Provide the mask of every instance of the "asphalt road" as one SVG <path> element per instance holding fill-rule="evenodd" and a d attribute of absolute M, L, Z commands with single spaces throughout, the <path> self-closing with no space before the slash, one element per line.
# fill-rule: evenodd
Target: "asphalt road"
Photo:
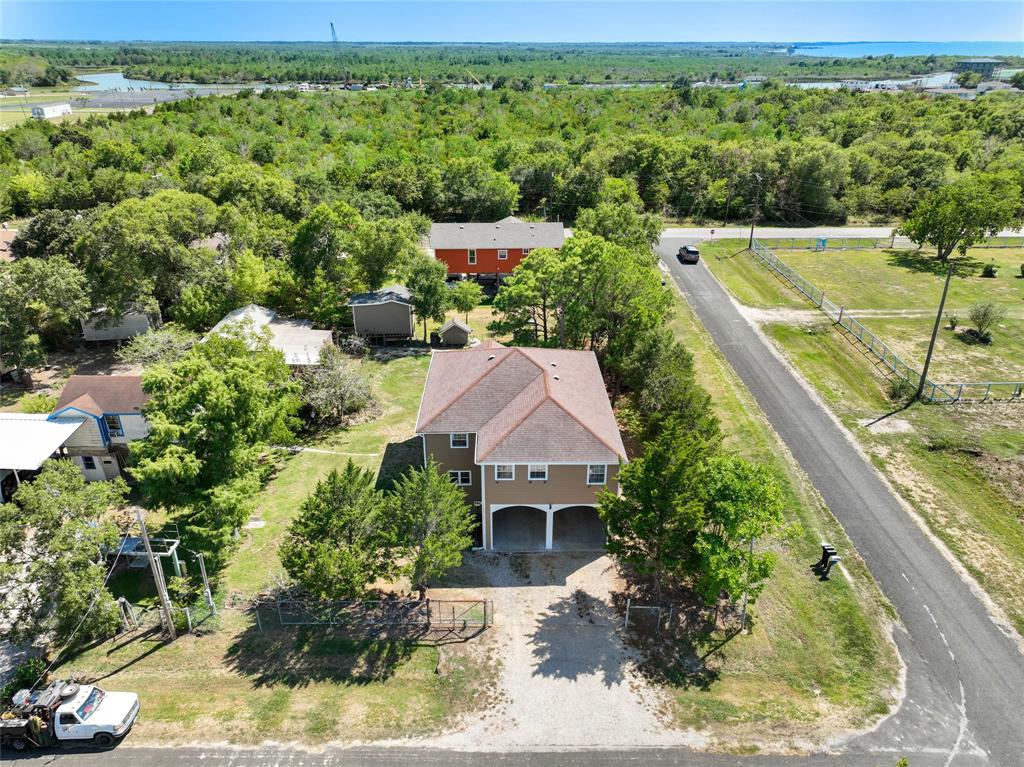
<path fill-rule="evenodd" d="M 917 736 L 914 748 L 921 753 L 948 748 L 952 764 L 959 764 L 963 754 L 987 754 L 992 764 L 1008 767 L 1024 766 L 1024 658 L 1014 642 L 994 623 L 981 602 L 903 507 L 852 441 L 852 437 L 824 410 L 742 316 L 727 293 L 703 263 L 683 266 L 675 256 L 679 246 L 696 240 L 664 236 L 658 248 L 661 259 L 711 335 L 857 547 L 888 599 L 894 604 L 908 636 L 898 638 L 908 669 L 911 693 L 895 720 L 904 719 L 902 726 L 885 726 L 877 733 L 849 744 L 851 749 L 883 747 L 886 736 L 900 737 L 893 745 L 906 745 L 905 736 Z M 949 715 L 951 702 L 955 716 L 933 733 L 924 733 L 920 727 Z"/>

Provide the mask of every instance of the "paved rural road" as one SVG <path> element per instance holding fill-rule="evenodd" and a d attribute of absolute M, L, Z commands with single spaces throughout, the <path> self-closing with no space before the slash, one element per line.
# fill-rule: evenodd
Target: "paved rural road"
<path fill-rule="evenodd" d="M 762 240 L 779 239 L 802 239 L 822 237 L 844 239 L 886 239 L 892 236 L 892 227 L 847 226 L 833 227 L 764 227 L 758 226 L 755 232 L 757 238 Z M 664 240 L 679 238 L 694 238 L 693 242 L 710 239 L 711 235 L 711 227 L 669 227 L 664 230 Z M 747 239 L 749 235 L 749 227 L 714 227 L 714 239 Z M 997 235 L 1003 237 L 1024 237 L 1024 231 L 1005 229 Z"/>
<path fill-rule="evenodd" d="M 849 749 L 882 748 L 886 737 L 899 738 L 891 745 L 919 750 L 946 749 L 956 765 L 960 754 L 987 754 L 992 764 L 1008 767 L 1024 766 L 1024 658 L 1014 642 L 991 620 L 982 603 L 905 510 L 841 427 L 827 414 L 740 313 L 729 296 L 703 263 L 683 266 L 675 256 L 679 246 L 696 241 L 665 236 L 657 248 L 662 261 L 733 368 L 738 373 L 862 555 L 886 596 L 895 606 L 908 635 L 896 637 L 908 666 L 909 698 L 899 713 L 876 733 L 850 742 Z M 945 724 L 929 734 L 919 730 L 919 725 L 942 720 Z"/>

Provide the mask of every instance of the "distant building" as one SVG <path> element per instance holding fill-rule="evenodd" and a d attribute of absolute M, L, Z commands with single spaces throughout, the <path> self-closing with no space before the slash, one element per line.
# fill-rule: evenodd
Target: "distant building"
<path fill-rule="evenodd" d="M 438 331 L 438 337 L 439 343 L 449 347 L 465 347 L 469 342 L 470 337 L 472 333 L 472 328 L 457 318 L 453 318 L 445 323 Z"/>
<path fill-rule="evenodd" d="M 35 119 L 52 119 L 62 116 L 72 114 L 72 109 L 68 103 L 61 104 L 32 106 L 32 117 Z"/>
<path fill-rule="evenodd" d="M 535 248 L 559 248 L 564 244 L 565 234 L 563 224 L 545 222 L 537 223 L 525 222 L 512 215 L 493 223 L 436 223 L 432 225 L 429 240 L 429 244 L 436 259 L 447 264 L 448 274 L 491 275 L 497 277 L 509 274 Z"/>
<path fill-rule="evenodd" d="M 270 347 L 282 352 L 288 365 L 293 366 L 320 365 L 320 350 L 326 345 L 332 343 L 331 331 L 314 329 L 311 322 L 307 320 L 286 319 L 278 316 L 276 311 L 255 304 L 251 304 L 230 312 L 212 328 L 205 338 L 221 333 L 228 325 L 248 323 L 254 332 L 260 332 L 265 329 L 270 332 Z"/>
<path fill-rule="evenodd" d="M 301 92 L 308 92 L 312 89 L 308 82 L 303 82 L 298 84 L 297 89 Z"/>
<path fill-rule="evenodd" d="M 972 58 L 959 60 L 954 65 L 954 72 L 958 73 L 967 72 L 974 72 L 979 74 L 986 79 L 991 79 L 994 75 L 996 68 L 1004 64 L 1001 60 L 989 58 Z"/>
<path fill-rule="evenodd" d="M 48 417 L 49 422 L 79 425 L 63 444 L 65 454 L 79 466 L 88 482 L 110 479 L 120 475 L 127 464 L 129 442 L 149 436 L 149 426 L 142 414 L 142 409 L 150 397 L 142 391 L 140 376 L 73 375 L 67 380 L 56 408 Z"/>
<path fill-rule="evenodd" d="M 150 313 L 140 310 L 129 310 L 117 318 L 110 318 L 105 308 L 95 309 L 89 316 L 80 319 L 84 341 L 115 341 L 128 339 L 154 328 L 158 328 L 162 324 L 159 310 Z"/>
<path fill-rule="evenodd" d="M 403 286 L 393 286 L 377 291 L 353 295 L 347 305 L 351 308 L 353 316 L 354 332 L 358 335 L 374 342 L 384 342 L 392 340 L 408 340 L 414 336 L 413 306 L 408 289 Z"/>

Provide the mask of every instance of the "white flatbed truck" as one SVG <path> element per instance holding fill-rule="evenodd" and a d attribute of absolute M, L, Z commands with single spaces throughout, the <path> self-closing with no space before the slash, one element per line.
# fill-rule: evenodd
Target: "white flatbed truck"
<path fill-rule="evenodd" d="M 138 696 L 134 693 L 106 691 L 96 686 L 55 681 L 39 691 L 21 690 L 13 696 L 13 705 L 0 714 L 0 746 L 20 752 L 30 747 L 46 747 L 62 743 L 77 744 L 90 743 L 100 748 L 110 748 L 128 733 L 137 718 L 140 708 Z"/>

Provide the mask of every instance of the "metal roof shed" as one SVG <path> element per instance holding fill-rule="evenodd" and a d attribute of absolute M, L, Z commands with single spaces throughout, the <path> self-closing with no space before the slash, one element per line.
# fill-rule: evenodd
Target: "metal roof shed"
<path fill-rule="evenodd" d="M 19 472 L 38 470 L 44 461 L 60 451 L 65 442 L 81 427 L 83 422 L 50 422 L 46 414 L 0 413 L 0 480 L 13 472 L 16 481 L 20 482 Z M 0 483 L 0 503 L 4 500 L 2 487 Z"/>

